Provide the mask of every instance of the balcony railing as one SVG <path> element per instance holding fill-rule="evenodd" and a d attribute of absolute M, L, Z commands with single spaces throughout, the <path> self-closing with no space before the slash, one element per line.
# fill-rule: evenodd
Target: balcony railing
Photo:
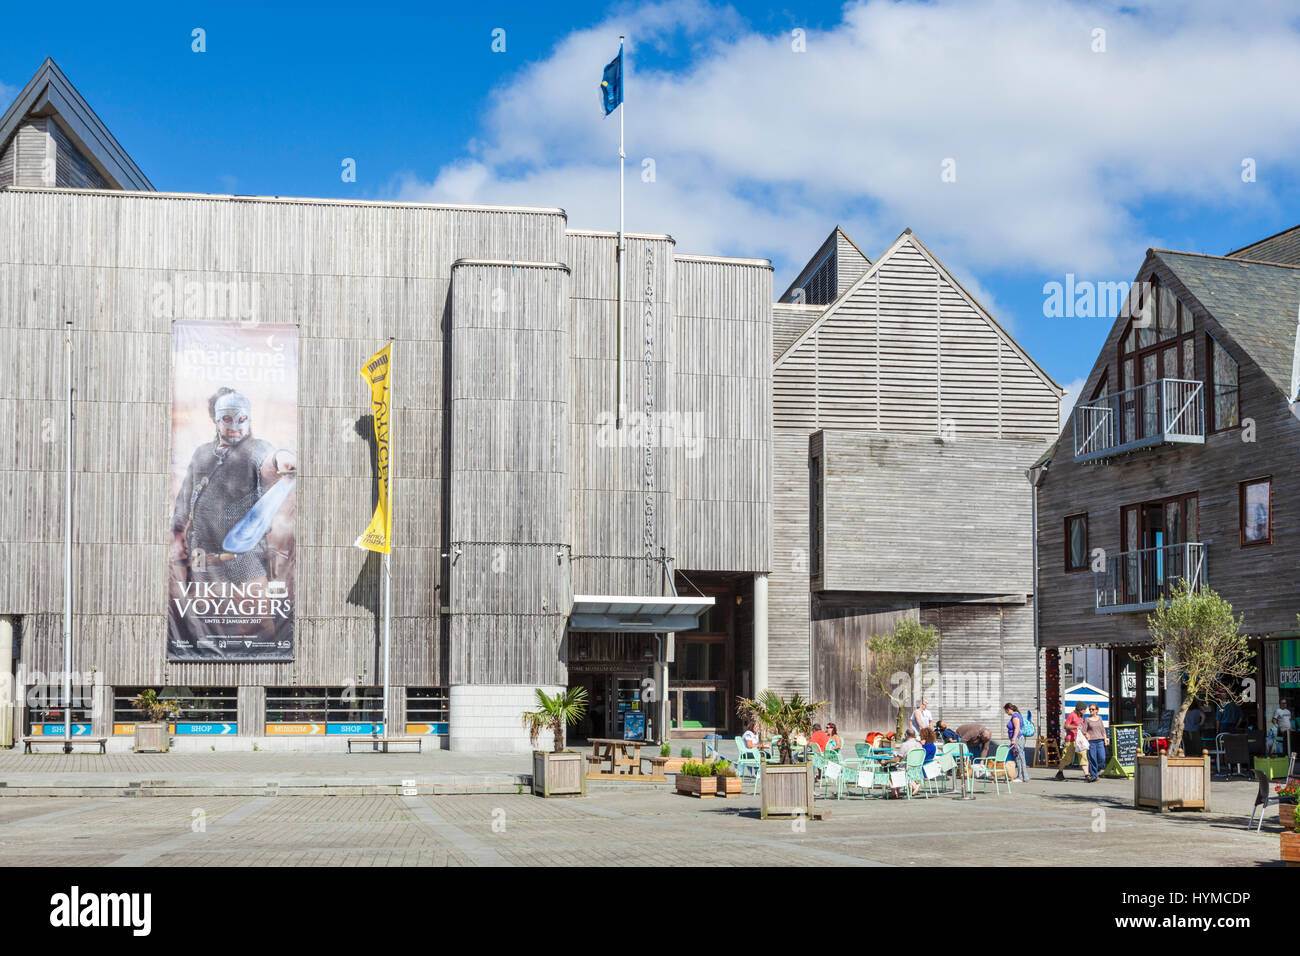
<path fill-rule="evenodd" d="M 1073 412 L 1075 461 L 1088 461 L 1165 443 L 1203 443 L 1205 434 L 1204 388 L 1199 380 L 1161 379 L 1077 405 Z"/>
<path fill-rule="evenodd" d="M 1105 569 L 1094 573 L 1096 605 L 1096 613 L 1106 613 L 1153 609 L 1159 601 L 1168 599 L 1179 581 L 1188 580 L 1196 591 L 1206 586 L 1206 547 L 1204 543 L 1185 543 L 1123 552 L 1108 558 Z"/>

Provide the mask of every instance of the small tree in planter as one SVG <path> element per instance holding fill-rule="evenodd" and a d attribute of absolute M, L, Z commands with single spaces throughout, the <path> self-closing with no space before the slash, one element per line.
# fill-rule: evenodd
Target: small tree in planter
<path fill-rule="evenodd" d="M 762 726 L 771 729 L 779 738 L 778 750 L 780 764 L 793 764 L 792 735 L 807 735 L 811 733 L 812 724 L 818 712 L 825 706 L 825 702 L 809 702 L 796 693 L 788 701 L 772 690 L 766 690 L 753 699 L 738 698 L 738 713 L 744 722 L 756 721 Z"/>
<path fill-rule="evenodd" d="M 165 752 L 169 750 L 169 719 L 181 709 L 179 702 L 159 698 L 157 692 L 152 689 L 146 689 L 133 698 L 132 703 L 140 713 L 147 718 L 146 722 L 137 723 L 135 730 L 135 752 Z"/>
<path fill-rule="evenodd" d="M 918 619 L 904 617 L 889 634 L 873 635 L 866 643 L 871 659 L 866 682 L 869 691 L 873 689 L 890 697 L 898 708 L 896 729 L 898 739 L 902 738 L 909 706 L 913 703 L 913 678 L 917 668 L 922 666 L 929 660 L 940 641 L 939 633 L 935 628 L 922 625 Z"/>
<path fill-rule="evenodd" d="M 530 743 L 536 749 L 541 732 L 552 731 L 554 747 L 551 752 L 534 750 L 533 792 L 543 796 L 578 795 L 586 793 L 586 779 L 583 754 L 564 750 L 564 733 L 567 726 L 581 720 L 586 713 L 587 693 L 584 687 L 577 686 L 551 696 L 539 688 L 535 690 L 539 709 L 522 714 L 523 725 L 529 734 Z"/>
<path fill-rule="evenodd" d="M 770 815 L 809 817 L 813 813 L 814 767 L 810 762 L 794 764 L 791 739 L 792 734 L 809 735 L 814 718 L 825 702 L 809 702 L 796 693 L 788 701 L 772 690 L 765 690 L 755 699 L 738 699 L 738 713 L 747 722 L 754 720 L 778 734 L 779 764 L 765 764 L 761 771 L 760 818 L 765 819 Z"/>
<path fill-rule="evenodd" d="M 1246 636 L 1240 633 L 1242 618 L 1234 618 L 1231 605 L 1211 589 L 1192 590 L 1187 581 L 1179 581 L 1170 600 L 1161 602 L 1147 619 L 1154 647 L 1153 658 L 1162 659 L 1170 677 L 1184 682 L 1183 700 L 1171 727 L 1170 756 L 1138 757 L 1135 773 L 1135 805 L 1155 807 L 1163 812 L 1178 806 L 1209 809 L 1209 755 L 1191 759 L 1182 755 L 1184 720 L 1193 700 L 1215 698 L 1220 692 L 1230 700 L 1241 701 L 1233 682 L 1254 673 L 1254 661 Z"/>

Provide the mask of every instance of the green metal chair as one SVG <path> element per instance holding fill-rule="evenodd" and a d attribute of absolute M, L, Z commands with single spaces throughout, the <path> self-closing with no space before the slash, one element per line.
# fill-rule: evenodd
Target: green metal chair
<path fill-rule="evenodd" d="M 762 758 L 760 751 L 745 744 L 743 736 L 739 736 L 735 738 L 738 754 L 735 766 L 742 778 L 752 773 L 754 780 L 754 795 L 760 793 L 761 784 Z"/>
<path fill-rule="evenodd" d="M 906 795 L 909 800 L 912 796 L 912 783 L 917 783 L 922 794 L 928 799 L 928 794 L 926 790 L 926 783 L 922 769 L 925 762 L 925 750 L 921 747 L 917 747 L 906 754 L 905 768 L 908 784 Z"/>
<path fill-rule="evenodd" d="M 1010 794 L 1010 778 L 1005 768 L 1005 764 L 1010 754 L 1010 744 L 1001 744 L 997 748 L 993 757 L 974 757 L 971 761 L 972 767 L 978 768 L 977 779 L 983 779 L 983 792 L 987 793 L 987 783 L 991 778 L 995 785 L 995 793 L 1000 795 L 999 779 L 1007 782 Z"/>

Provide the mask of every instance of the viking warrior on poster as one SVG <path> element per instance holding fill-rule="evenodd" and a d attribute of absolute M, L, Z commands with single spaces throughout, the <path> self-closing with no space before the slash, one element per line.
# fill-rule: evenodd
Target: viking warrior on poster
<path fill-rule="evenodd" d="M 278 657 L 277 650 L 292 646 L 292 532 L 277 534 L 275 518 L 294 488 L 297 466 L 296 454 L 253 435 L 251 402 L 244 394 L 224 386 L 208 398 L 208 410 L 216 435 L 195 450 L 173 508 L 168 650 L 173 659 L 261 659 Z"/>

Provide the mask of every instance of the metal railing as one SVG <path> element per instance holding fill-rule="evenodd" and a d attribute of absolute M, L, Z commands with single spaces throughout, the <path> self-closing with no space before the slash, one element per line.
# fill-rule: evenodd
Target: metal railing
<path fill-rule="evenodd" d="M 1075 460 L 1081 461 L 1110 456 L 1131 450 L 1168 442 L 1187 443 L 1203 443 L 1205 434 L 1204 387 L 1201 381 L 1174 379 L 1161 379 L 1076 405 L 1073 415 Z"/>
<path fill-rule="evenodd" d="M 1159 600 L 1169 599 L 1178 581 L 1187 580 L 1196 591 L 1206 586 L 1206 545 L 1198 541 L 1123 552 L 1108 558 L 1105 569 L 1094 573 L 1096 613 L 1153 608 Z"/>

